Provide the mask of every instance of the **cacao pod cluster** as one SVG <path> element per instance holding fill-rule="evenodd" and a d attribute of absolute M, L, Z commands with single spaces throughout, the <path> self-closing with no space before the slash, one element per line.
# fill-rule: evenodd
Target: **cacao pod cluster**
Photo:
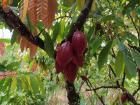
<path fill-rule="evenodd" d="M 71 39 L 72 40 L 68 40 L 62 43 L 57 45 L 56 50 L 55 66 L 57 74 L 58 73 L 63 73 L 66 81 L 73 83 L 76 78 L 77 72 L 79 67 L 82 67 L 84 63 L 84 53 L 87 47 L 87 42 L 85 34 L 82 32 L 77 30 L 76 33 L 75 31 Z"/>

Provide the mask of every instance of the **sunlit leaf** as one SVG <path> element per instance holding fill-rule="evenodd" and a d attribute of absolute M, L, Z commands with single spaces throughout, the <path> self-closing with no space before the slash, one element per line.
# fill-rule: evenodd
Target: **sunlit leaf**
<path fill-rule="evenodd" d="M 113 41 L 109 41 L 107 45 L 103 48 L 99 55 L 98 60 L 98 68 L 100 69 L 105 65 L 103 64 L 107 63 L 108 55 L 110 50 L 112 46 Z"/>
<path fill-rule="evenodd" d="M 119 51 L 116 58 L 115 65 L 115 71 L 117 76 L 120 77 L 118 76 L 122 75 L 123 71 L 124 73 L 124 68 L 125 66 L 123 53 L 120 51 Z"/>

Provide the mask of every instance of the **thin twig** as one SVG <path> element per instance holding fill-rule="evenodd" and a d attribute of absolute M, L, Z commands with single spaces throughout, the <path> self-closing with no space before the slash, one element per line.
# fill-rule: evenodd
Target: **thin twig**
<path fill-rule="evenodd" d="M 95 88 L 90 89 L 86 89 L 86 91 L 93 91 L 94 90 L 95 91 L 101 89 L 107 89 L 112 88 L 116 89 L 121 87 L 117 86 L 113 85 L 115 86 L 102 86 Z"/>
<path fill-rule="evenodd" d="M 138 68 L 137 67 L 138 77 L 138 88 L 133 92 L 133 96 L 135 96 L 136 95 L 139 90 L 140 92 L 140 69 Z"/>
<path fill-rule="evenodd" d="M 96 90 L 93 90 L 96 95 L 102 104 L 105 105 L 104 101 L 103 101 L 102 97 L 100 97 Z M 86 80 L 87 87 L 88 85 L 91 90 L 93 87 L 89 80 L 87 82 Z"/>
<path fill-rule="evenodd" d="M 109 65 L 109 67 L 113 74 L 115 78 L 117 77 L 111 65 Z M 120 81 L 116 80 L 116 84 L 119 86 L 120 86 L 119 82 Z"/>
<path fill-rule="evenodd" d="M 124 85 L 126 74 L 124 70 L 122 81 L 122 84 L 121 84 L 124 88 Z"/>

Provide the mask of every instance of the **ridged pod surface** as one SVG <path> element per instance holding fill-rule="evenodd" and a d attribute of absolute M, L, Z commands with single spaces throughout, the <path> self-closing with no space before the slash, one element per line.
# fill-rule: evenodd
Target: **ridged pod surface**
<path fill-rule="evenodd" d="M 84 33 L 80 31 L 75 31 L 77 32 L 74 32 L 72 39 L 72 45 L 74 52 L 78 55 L 82 55 L 84 52 L 87 46 L 87 42 L 86 37 Z"/>
<path fill-rule="evenodd" d="M 57 48 L 56 59 L 56 61 L 58 64 L 59 65 L 63 67 L 64 67 L 72 60 L 73 54 L 71 44 L 69 41 L 67 41 L 63 43 Z"/>

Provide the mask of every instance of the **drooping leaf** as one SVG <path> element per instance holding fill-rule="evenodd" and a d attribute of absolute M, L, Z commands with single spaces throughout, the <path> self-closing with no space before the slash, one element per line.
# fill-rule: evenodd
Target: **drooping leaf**
<path fill-rule="evenodd" d="M 113 20 L 117 27 L 118 26 L 123 26 L 124 24 L 124 23 L 122 19 L 122 18 L 119 17 L 115 15 L 109 15 L 102 17 L 102 19 L 101 20 L 105 23 L 109 21 Z"/>
<path fill-rule="evenodd" d="M 133 44 L 133 42 L 136 46 L 138 42 L 138 41 L 137 37 L 131 33 L 129 32 L 125 32 L 125 34 L 122 38 L 124 39 L 122 40 L 128 40 L 128 43 Z"/>
<path fill-rule="evenodd" d="M 125 66 L 126 70 L 126 74 L 127 78 L 131 79 L 131 78 L 136 76 L 136 64 L 135 64 L 131 55 L 129 51 L 125 50 L 127 51 L 123 52 L 124 56 Z"/>
<path fill-rule="evenodd" d="M 19 41 L 20 39 L 19 43 L 20 41 L 20 48 L 22 52 L 27 49 L 29 48 L 30 52 L 30 57 L 31 59 L 34 55 L 35 57 L 35 55 L 37 51 L 37 46 L 28 41 L 27 39 L 21 36 L 19 36 Z"/>
<path fill-rule="evenodd" d="M 35 94 L 39 93 L 39 83 L 35 75 L 30 75 L 30 81 L 32 89 Z"/>
<path fill-rule="evenodd" d="M 6 70 L 6 66 L 1 64 L 0 65 L 0 73 L 2 70 L 2 72 Z"/>
<path fill-rule="evenodd" d="M 17 37 L 18 33 L 15 31 L 14 30 L 11 40 L 11 45 L 12 45 L 17 41 Z"/>
<path fill-rule="evenodd" d="M 33 58 L 35 55 L 37 51 L 37 46 L 33 44 L 30 42 L 29 43 L 30 54 L 30 58 Z"/>
<path fill-rule="evenodd" d="M 42 34 L 44 37 L 45 38 L 44 43 L 45 51 L 47 52 L 48 56 L 52 57 L 53 59 L 54 55 L 54 45 L 52 40 L 49 34 L 47 34 L 49 33 L 44 30 L 44 26 L 40 21 L 38 24 L 39 31 L 43 33 Z M 43 31 L 42 32 L 42 30 L 43 30 Z"/>
<path fill-rule="evenodd" d="M 42 20 L 44 25 L 48 28 L 50 28 L 52 25 L 52 23 L 55 17 L 55 14 L 57 10 L 57 1 L 55 0 L 29 0 L 29 2 L 25 2 L 27 1 L 25 0 L 23 1 L 23 5 L 21 5 L 21 17 L 25 17 L 26 16 L 25 13 L 27 12 L 28 15 L 31 21 L 31 23 L 35 25 L 36 26 L 38 21 L 41 20 Z"/>
<path fill-rule="evenodd" d="M 93 55 L 100 46 L 103 40 L 103 38 L 99 37 L 101 38 L 97 37 L 93 42 L 92 47 L 93 50 L 92 51 Z"/>
<path fill-rule="evenodd" d="M 37 4 L 38 2 L 38 12 L 37 10 L 38 15 L 37 13 L 39 19 L 41 19 L 46 27 L 49 28 L 52 26 L 52 23 L 55 17 L 55 15 L 57 8 L 57 1 L 55 0 L 38 0 Z"/>
<path fill-rule="evenodd" d="M 84 6 L 85 2 L 85 0 L 76 0 L 77 5 L 79 10 L 82 10 Z"/>
<path fill-rule="evenodd" d="M 8 2 L 8 0 L 2 0 L 2 6 L 3 8 L 7 8 Z"/>
<path fill-rule="evenodd" d="M 45 50 L 49 56 L 53 58 L 54 56 L 54 47 L 53 42 L 51 38 L 47 32 L 43 32 L 44 38 L 45 36 L 45 42 L 44 40 L 45 44 L 44 42 L 45 46 Z"/>
<path fill-rule="evenodd" d="M 59 33 L 60 33 L 60 24 L 57 22 L 53 28 L 53 34 L 52 41 L 55 42 Z"/>
<path fill-rule="evenodd" d="M 17 79 L 16 78 L 12 78 L 11 89 L 11 91 L 14 91 L 17 87 Z"/>
<path fill-rule="evenodd" d="M 135 61 L 138 68 L 140 68 L 140 53 L 134 50 L 132 50 L 132 55 L 134 59 L 134 61 Z"/>
<path fill-rule="evenodd" d="M 23 4 L 22 5 L 24 6 L 21 6 L 20 14 L 20 18 L 23 23 L 25 21 L 28 8 L 29 0 L 23 0 Z"/>
<path fill-rule="evenodd" d="M 28 13 L 27 13 L 29 17 L 32 24 L 36 26 L 38 21 L 37 16 L 37 1 L 39 0 L 30 0 L 29 3 Z"/>
<path fill-rule="evenodd" d="M 123 53 L 120 51 L 119 51 L 116 58 L 115 65 L 115 71 L 117 76 L 118 76 L 119 78 L 120 74 L 121 76 L 124 71 L 125 64 L 124 61 Z"/>
<path fill-rule="evenodd" d="M 84 7 L 86 0 L 76 0 L 77 6 L 79 10 L 82 10 Z M 93 0 L 92 7 L 91 6 L 91 11 L 94 11 L 96 7 L 96 3 L 94 2 L 97 0 Z"/>
<path fill-rule="evenodd" d="M 20 36 L 19 35 L 20 48 L 23 53 L 24 49 L 27 49 L 28 42 L 24 37 Z"/>
<path fill-rule="evenodd" d="M 101 69 L 106 62 L 107 64 L 107 60 L 109 52 L 112 46 L 113 41 L 109 41 L 105 47 L 103 48 L 98 57 L 98 68 Z"/>
<path fill-rule="evenodd" d="M 74 4 L 75 0 L 63 0 L 64 5 L 67 6 L 72 6 L 70 5 Z"/>

